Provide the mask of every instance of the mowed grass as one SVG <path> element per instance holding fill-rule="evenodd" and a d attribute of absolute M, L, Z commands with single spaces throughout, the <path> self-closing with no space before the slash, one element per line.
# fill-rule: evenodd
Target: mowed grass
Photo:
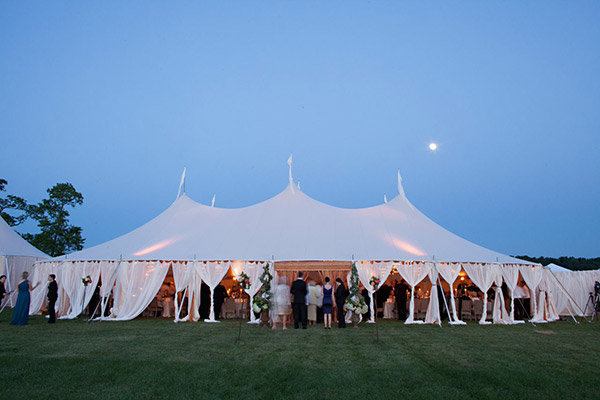
<path fill-rule="evenodd" d="M 192 399 L 349 399 L 402 398 L 408 396 L 412 399 L 439 398 L 484 399 L 490 398 L 549 399 L 600 398 L 600 382 L 598 375 L 600 352 L 600 324 L 561 322 L 546 325 L 482 326 L 472 323 L 464 327 L 406 326 L 395 321 L 378 322 L 381 343 L 376 343 L 376 326 L 363 324 L 359 329 L 325 330 L 320 326 L 306 330 L 274 331 L 242 323 L 241 343 L 236 343 L 240 321 L 225 321 L 220 324 L 180 323 L 159 319 L 139 319 L 128 322 L 87 323 L 83 320 L 61 321 L 50 327 L 42 317 L 32 317 L 27 327 L 9 327 L 10 310 L 5 310 L 0 316 L 0 399 L 38 398 L 85 399 Z"/>

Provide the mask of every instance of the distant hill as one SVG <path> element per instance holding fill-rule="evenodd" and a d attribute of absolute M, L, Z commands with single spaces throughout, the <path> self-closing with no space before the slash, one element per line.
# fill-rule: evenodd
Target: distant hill
<path fill-rule="evenodd" d="M 600 269 L 600 257 L 596 258 L 589 258 L 563 257 L 556 258 L 546 257 L 531 257 L 524 255 L 513 256 L 525 260 L 538 263 L 545 265 L 553 263 L 572 270 L 589 270 Z"/>

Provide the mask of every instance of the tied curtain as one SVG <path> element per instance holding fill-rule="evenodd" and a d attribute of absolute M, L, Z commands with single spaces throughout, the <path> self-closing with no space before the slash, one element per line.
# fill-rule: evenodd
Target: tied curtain
<path fill-rule="evenodd" d="M 214 299 L 213 291 L 216 287 L 226 275 L 230 267 L 230 262 L 214 261 L 209 262 L 205 261 L 203 262 L 194 262 L 196 271 L 197 271 L 200 277 L 210 288 L 210 312 L 209 319 L 205 320 L 205 322 L 218 322 L 215 320 Z"/>
<path fill-rule="evenodd" d="M 463 267 L 473 283 L 483 292 L 483 305 L 482 315 L 479 324 L 484 325 L 490 324 L 490 322 L 486 321 L 487 315 L 487 303 L 488 297 L 487 293 L 494 282 L 497 271 L 491 264 L 474 265 L 464 264 Z"/>
<path fill-rule="evenodd" d="M 68 298 L 68 302 L 61 303 L 60 315 L 59 319 L 73 319 L 83 312 L 93 295 L 95 288 L 99 281 L 100 273 L 99 265 L 97 262 L 85 261 L 79 262 L 67 262 L 62 265 L 62 270 L 61 274 L 62 280 L 57 282 L 59 286 L 65 293 Z M 89 275 L 92 281 L 86 288 L 81 279 Z"/>
<path fill-rule="evenodd" d="M 121 262 L 117 272 L 117 278 L 114 291 L 114 302 L 111 314 L 108 320 L 117 321 L 131 320 L 138 316 L 151 302 L 160 288 L 165 278 L 169 267 L 169 263 L 138 261 L 130 261 L 128 262 Z"/>
<path fill-rule="evenodd" d="M 492 265 L 491 267 L 494 272 L 495 276 L 494 280 L 495 286 L 495 292 L 494 301 L 493 312 L 492 316 L 494 324 L 511 324 L 511 320 L 509 315 L 506 309 L 504 298 L 502 291 L 502 287 L 503 277 L 501 266 L 497 265 Z"/>
<path fill-rule="evenodd" d="M 457 279 L 462 268 L 460 264 L 436 264 L 436 267 L 439 274 L 450 286 L 450 297 L 452 313 L 452 321 L 449 323 L 456 325 L 466 325 L 466 323 L 458 318 L 456 308 L 456 304 L 454 296 L 453 284 Z"/>
<path fill-rule="evenodd" d="M 518 284 L 519 274 L 519 268 L 515 266 L 505 265 L 500 266 L 501 271 L 503 280 L 506 284 L 510 292 L 510 296 L 511 302 L 510 309 L 509 320 L 511 324 L 521 323 L 524 321 L 515 321 L 514 316 L 515 307 L 514 298 L 514 292 Z"/>
<path fill-rule="evenodd" d="M 419 284 L 428 274 L 430 268 L 430 265 L 423 263 L 419 263 L 415 264 L 402 264 L 397 268 L 399 273 L 403 278 L 411 287 L 411 294 L 409 306 L 409 314 L 404 324 L 419 324 L 424 321 L 414 320 L 414 292 L 415 286 Z"/>
<path fill-rule="evenodd" d="M 543 269 L 541 265 L 532 265 L 530 266 L 519 266 L 519 270 L 530 292 L 531 298 L 531 302 L 533 306 L 533 316 L 535 317 L 537 313 L 537 304 L 536 297 L 537 289 L 542 279 L 543 275 Z"/>
<path fill-rule="evenodd" d="M 430 297 L 424 323 L 428 324 L 439 324 L 441 327 L 441 320 L 439 306 L 438 281 L 438 273 L 434 263 L 429 270 L 428 275 L 431 284 Z"/>
<path fill-rule="evenodd" d="M 538 287 L 539 289 L 539 294 L 537 308 L 537 312 L 531 322 L 542 323 L 555 321 L 559 319 L 558 315 L 554 307 L 554 303 L 551 299 L 553 294 L 553 290 L 555 286 L 554 282 L 551 281 L 552 277 L 550 275 L 551 271 L 543 269 L 542 275 L 543 276 Z"/>
<path fill-rule="evenodd" d="M 47 279 L 49 274 L 54 273 L 56 274 L 56 270 L 60 262 L 42 262 L 36 264 L 30 277 L 31 284 L 34 288 L 31 292 L 31 297 L 29 313 L 31 315 L 40 313 L 46 299 L 48 282 Z"/>
<path fill-rule="evenodd" d="M 191 321 L 196 322 L 200 318 L 198 309 L 199 305 L 201 285 L 202 281 L 193 263 L 185 261 L 172 262 L 172 269 L 177 293 L 175 297 L 175 317 L 174 322 L 180 322 Z M 180 318 L 182 309 L 181 306 L 186 296 L 188 300 L 187 314 L 184 318 Z M 180 301 L 178 293 L 182 293 Z"/>
<path fill-rule="evenodd" d="M 255 324 L 260 322 L 256 318 L 253 309 L 253 301 L 254 297 L 258 292 L 262 286 L 260 279 L 264 271 L 264 267 L 268 264 L 263 262 L 243 262 L 243 271 L 249 278 L 250 282 L 250 286 L 246 289 L 244 289 L 249 296 L 249 316 L 250 320 L 249 323 Z"/>
<path fill-rule="evenodd" d="M 102 285 L 100 288 L 100 294 L 101 308 L 100 315 L 99 319 L 104 319 L 105 313 L 105 309 L 117 277 L 116 273 L 118 268 L 124 262 L 120 261 L 116 262 L 112 261 L 100 261 L 99 265 L 100 275 L 102 281 Z"/>
<path fill-rule="evenodd" d="M 386 281 L 390 274 L 394 263 L 389 262 L 358 261 L 356 265 L 360 281 L 369 294 L 370 302 L 370 318 L 369 322 L 375 322 L 375 315 L 374 298 L 373 296 L 376 291 L 370 283 L 371 277 L 377 277 L 380 281 L 380 286 Z"/>

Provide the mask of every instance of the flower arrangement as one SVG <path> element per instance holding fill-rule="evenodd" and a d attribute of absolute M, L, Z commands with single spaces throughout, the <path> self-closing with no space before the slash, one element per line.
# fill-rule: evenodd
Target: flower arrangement
<path fill-rule="evenodd" d="M 87 287 L 92 281 L 90 275 L 86 275 L 88 276 L 82 277 L 82 281 L 83 285 Z"/>
<path fill-rule="evenodd" d="M 254 296 L 253 301 L 253 305 L 252 307 L 254 312 L 258 313 L 262 311 L 268 311 L 271 305 L 271 282 L 273 277 L 269 271 L 269 264 L 267 263 L 264 267 L 263 273 L 260 278 L 262 286 L 259 292 Z"/>
<path fill-rule="evenodd" d="M 250 286 L 250 280 L 248 275 L 243 272 L 241 272 L 236 278 L 240 286 L 243 290 L 247 290 Z"/>
<path fill-rule="evenodd" d="M 347 311 L 350 311 L 356 315 L 360 314 L 364 314 L 368 312 L 368 307 L 365 302 L 364 297 L 360 293 L 358 272 L 355 263 L 352 264 L 349 292 L 350 293 L 345 302 L 344 307 Z"/>
<path fill-rule="evenodd" d="M 370 283 L 373 288 L 373 291 L 375 291 L 378 289 L 381 282 L 379 278 L 375 276 L 372 276 L 370 280 Z"/>

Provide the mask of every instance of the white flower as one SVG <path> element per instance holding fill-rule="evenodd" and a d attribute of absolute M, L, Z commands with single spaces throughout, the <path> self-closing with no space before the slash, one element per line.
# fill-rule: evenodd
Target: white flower
<path fill-rule="evenodd" d="M 261 308 L 255 303 L 253 305 L 253 310 L 256 314 L 257 313 L 261 312 Z"/>

